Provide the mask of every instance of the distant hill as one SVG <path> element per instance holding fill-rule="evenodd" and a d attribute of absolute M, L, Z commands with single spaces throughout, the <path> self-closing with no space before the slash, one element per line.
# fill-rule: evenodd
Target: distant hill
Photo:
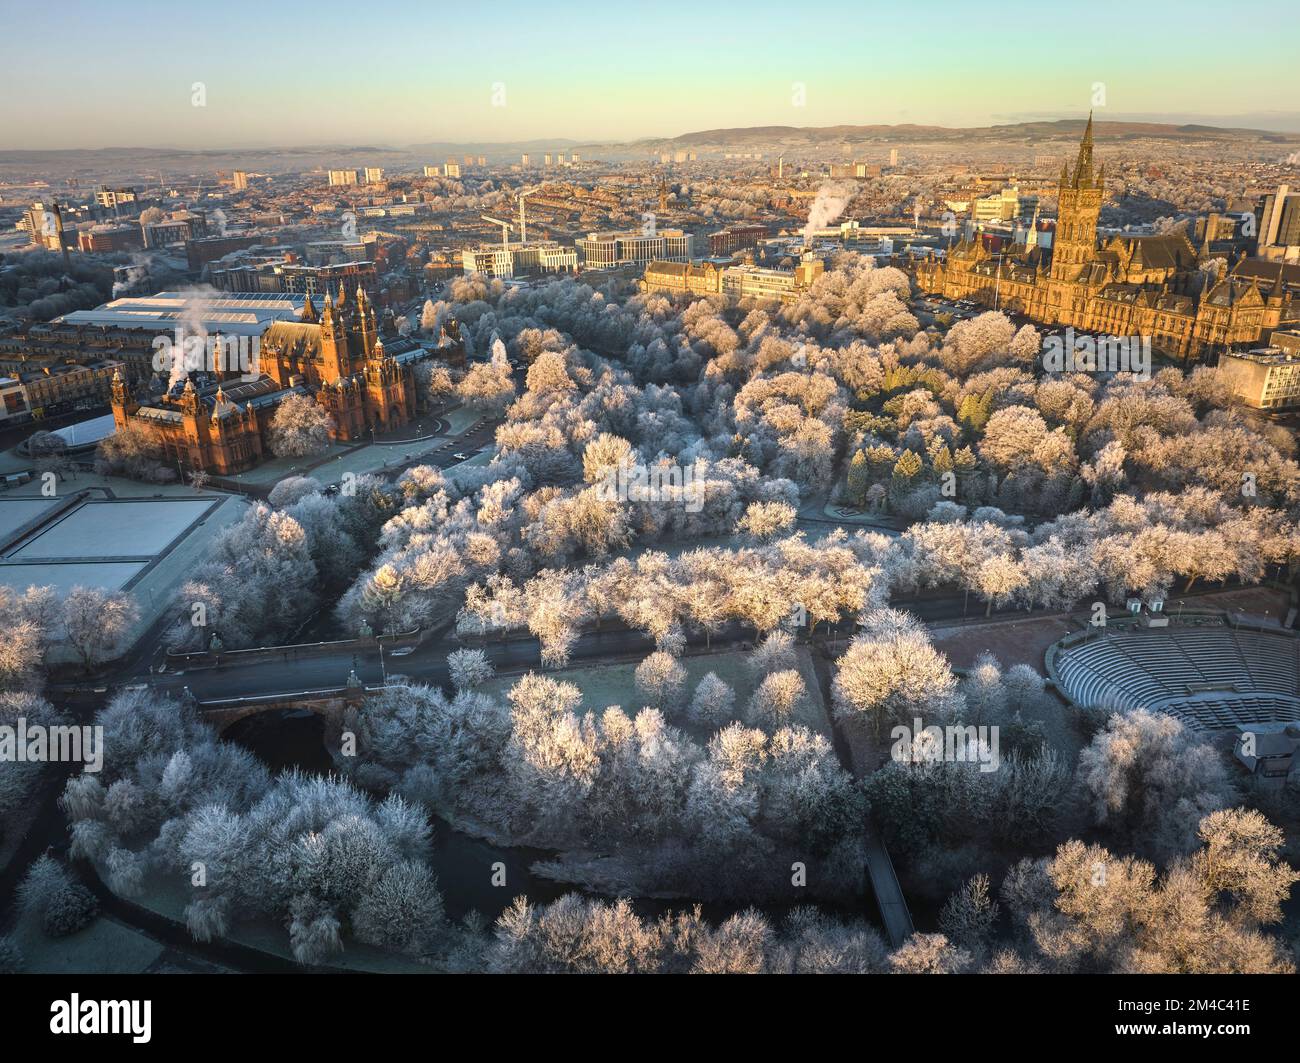
<path fill-rule="evenodd" d="M 195 173 L 214 168 L 246 168 L 281 172 L 368 165 L 411 166 L 466 154 L 484 155 L 496 163 L 528 152 L 539 158 L 546 153 L 577 150 L 586 158 L 641 158 L 667 151 L 804 151 L 858 144 L 985 144 L 1058 145 L 1079 140 L 1086 119 L 1030 121 L 965 128 L 913 124 L 806 127 L 775 125 L 701 130 L 668 137 L 602 142 L 558 138 L 499 142 L 432 141 L 406 145 L 324 144 L 294 146 L 253 145 L 214 149 L 196 149 L 171 146 L 49 150 L 0 150 L 0 166 L 92 170 L 103 180 L 118 172 L 125 176 L 144 170 Z M 1284 133 L 1245 127 L 1099 120 L 1094 125 L 1095 139 L 1101 144 L 1153 139 L 1190 144 L 1210 142 L 1243 145 L 1300 145 L 1300 133 Z"/>
<path fill-rule="evenodd" d="M 404 150 L 414 153 L 438 153 L 442 152 L 465 153 L 499 154 L 509 152 L 552 152 L 578 145 L 578 141 L 561 138 L 506 142 L 441 142 L 437 141 L 407 145 Z"/>
<path fill-rule="evenodd" d="M 1086 118 L 1025 122 L 965 128 L 910 124 L 890 125 L 841 125 L 821 127 L 765 126 L 705 130 L 664 138 L 647 138 L 624 144 L 586 144 L 579 148 L 653 152 L 678 149 L 806 148 L 850 143 L 901 142 L 995 143 L 1012 141 L 1027 142 L 1079 139 L 1086 123 Z M 1094 122 L 1094 137 L 1099 143 L 1151 139 L 1200 143 L 1206 140 L 1300 143 L 1300 134 L 1195 124 L 1105 121 Z"/>
<path fill-rule="evenodd" d="M 385 166 L 406 167 L 421 163 L 440 163 L 446 158 L 470 154 L 490 156 L 496 161 L 528 152 L 538 154 L 571 150 L 576 141 L 559 138 L 505 143 L 430 142 L 410 145 L 352 144 L 342 143 L 287 146 L 252 145 L 241 147 L 201 149 L 168 146 L 152 147 L 109 147 L 97 149 L 0 149 L 0 166 L 48 167 L 66 170 L 79 168 L 92 170 L 106 179 L 113 173 L 128 174 L 142 170 L 165 170 L 170 173 L 198 172 L 215 168 L 241 168 L 286 172 L 341 167 Z"/>

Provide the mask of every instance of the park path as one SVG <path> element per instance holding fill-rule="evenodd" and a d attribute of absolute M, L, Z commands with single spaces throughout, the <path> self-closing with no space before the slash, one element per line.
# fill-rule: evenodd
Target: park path
<path fill-rule="evenodd" d="M 892 861 L 880 833 L 868 813 L 864 826 L 864 843 L 866 870 L 889 943 L 894 949 L 905 943 L 914 933 L 912 918 Z M 823 701 L 829 715 L 832 706 L 831 671 L 828 646 L 814 644 L 812 657 Z M 831 720 L 834 747 L 842 766 L 857 778 L 861 777 L 855 766 L 848 744 L 832 715 Z"/>

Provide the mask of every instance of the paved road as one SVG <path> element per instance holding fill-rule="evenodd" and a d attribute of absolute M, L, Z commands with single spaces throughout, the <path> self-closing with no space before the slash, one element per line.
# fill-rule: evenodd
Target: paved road
<path fill-rule="evenodd" d="M 130 682 L 147 682 L 161 690 L 178 693 L 187 686 L 200 701 L 342 687 L 354 665 L 358 676 L 367 685 L 380 685 L 386 677 L 398 674 L 426 683 L 450 687 L 446 658 L 451 651 L 468 646 L 482 648 L 499 672 L 541 669 L 539 642 L 533 638 L 520 638 L 477 644 L 446 637 L 432 639 L 405 656 L 394 656 L 386 650 L 382 664 L 377 648 L 362 655 L 338 653 L 295 660 L 275 659 L 134 678 Z M 620 629 L 585 633 L 577 638 L 571 652 L 572 661 L 642 656 L 654 648 L 653 639 L 641 632 Z M 714 646 L 741 641 L 747 637 L 739 631 L 730 637 L 718 636 L 713 639 Z M 691 649 L 698 650 L 704 646 L 704 639 L 694 640 Z"/>
<path fill-rule="evenodd" d="M 147 682 L 163 690 L 179 693 L 187 685 L 199 701 L 341 687 L 355 663 L 358 677 L 369 686 L 382 683 L 386 675 L 400 674 L 422 682 L 450 687 L 445 657 L 452 651 L 469 646 L 483 649 L 499 672 L 541 669 L 539 642 L 529 637 L 496 640 L 480 646 L 478 642 L 462 642 L 448 633 L 434 636 L 407 655 L 397 656 L 386 650 L 382 666 L 377 649 L 359 655 L 347 650 L 299 659 L 275 659 L 223 664 L 220 668 L 154 675 L 146 674 L 149 664 L 162 659 L 153 651 L 136 652 L 116 674 L 123 683 Z M 580 634 L 570 652 L 573 662 L 614 657 L 639 657 L 653 650 L 653 640 L 643 632 L 614 627 Z M 938 595 L 896 600 L 892 606 L 908 611 L 927 623 L 960 621 L 964 616 L 974 622 L 983 620 L 984 607 L 976 600 L 967 601 L 965 595 Z M 733 645 L 753 639 L 753 630 L 735 623 L 712 638 L 712 646 Z M 994 616 L 1007 618 L 1052 615 L 1043 610 L 1026 611 L 1010 607 L 994 610 Z M 688 637 L 689 650 L 700 653 L 706 644 L 702 635 Z M 1185 598 L 1212 598 L 1223 591 L 1213 590 L 1192 593 Z M 852 632 L 853 624 L 845 621 L 833 630 L 841 637 Z M 828 633 L 821 627 L 818 637 Z"/>
<path fill-rule="evenodd" d="M 187 686 L 200 701 L 339 687 L 345 682 L 355 662 L 358 677 L 368 685 L 382 684 L 385 675 L 401 674 L 426 683 L 450 686 L 445 657 L 456 649 L 472 646 L 483 649 L 499 672 L 540 668 L 540 645 L 535 638 L 514 638 L 486 643 L 462 642 L 449 635 L 430 639 L 409 654 L 396 657 L 386 650 L 382 666 L 378 649 L 362 655 L 342 651 L 299 659 L 277 659 L 227 663 L 218 668 L 148 676 L 135 669 L 130 682 L 148 682 L 161 689 L 178 693 Z M 577 638 L 570 654 L 574 661 L 647 654 L 654 648 L 654 640 L 643 632 L 612 627 L 601 631 L 587 631 Z M 956 619 L 962 617 L 962 596 L 897 603 L 925 620 Z M 753 631 L 737 624 L 711 638 L 714 646 L 752 641 Z M 698 634 L 687 638 L 690 649 L 702 650 L 706 640 Z M 850 633 L 852 625 L 845 622 L 836 629 L 839 634 Z M 971 616 L 982 612 L 972 603 Z"/>
<path fill-rule="evenodd" d="M 445 657 L 452 651 L 469 646 L 483 649 L 498 671 L 541 669 L 540 646 L 536 638 L 526 637 L 480 643 L 462 642 L 449 634 L 431 638 L 408 655 L 396 656 L 386 650 L 382 666 L 378 649 L 359 655 L 344 651 L 294 660 L 289 658 L 228 663 L 216 668 L 148 676 L 136 669 L 130 682 L 149 682 L 157 688 L 178 693 L 187 685 L 198 700 L 246 697 L 302 690 L 341 687 L 355 663 L 358 676 L 366 685 L 382 684 L 385 675 L 400 674 L 425 683 L 450 686 Z M 576 639 L 571 652 L 572 661 L 643 655 L 654 649 L 653 639 L 644 632 L 619 628 L 585 632 Z M 951 596 L 895 603 L 927 621 L 960 619 L 963 614 L 963 597 Z M 754 639 L 752 630 L 737 623 L 712 637 L 712 646 L 733 645 Z M 705 647 L 705 638 L 695 633 L 688 638 L 688 647 L 696 653 Z M 845 622 L 833 630 L 841 636 L 851 633 L 852 623 Z M 974 602 L 969 610 L 972 618 L 983 612 Z M 1007 609 L 997 613 L 1024 615 L 1023 611 Z"/>

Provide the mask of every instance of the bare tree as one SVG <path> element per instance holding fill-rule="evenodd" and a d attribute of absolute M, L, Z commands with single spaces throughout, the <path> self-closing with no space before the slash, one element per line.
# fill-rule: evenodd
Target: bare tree
<path fill-rule="evenodd" d="M 123 649 L 123 641 L 138 618 L 138 609 L 131 595 L 109 592 L 95 588 L 74 587 L 65 600 L 62 615 L 64 632 L 68 643 L 78 654 L 86 671 L 110 659 Z"/>

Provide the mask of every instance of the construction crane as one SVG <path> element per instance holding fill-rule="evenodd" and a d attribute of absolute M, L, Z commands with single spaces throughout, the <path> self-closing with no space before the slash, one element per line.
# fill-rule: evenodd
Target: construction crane
<path fill-rule="evenodd" d="M 544 186 L 539 185 L 519 192 L 517 196 L 519 220 L 519 229 L 521 236 L 521 243 L 526 243 L 526 222 L 525 201 L 527 196 L 534 194 L 542 190 Z"/>
<path fill-rule="evenodd" d="M 509 251 L 509 233 L 513 230 L 513 226 L 508 222 L 486 215 L 481 215 L 482 220 L 495 224 L 500 225 L 502 229 L 503 250 Z"/>

